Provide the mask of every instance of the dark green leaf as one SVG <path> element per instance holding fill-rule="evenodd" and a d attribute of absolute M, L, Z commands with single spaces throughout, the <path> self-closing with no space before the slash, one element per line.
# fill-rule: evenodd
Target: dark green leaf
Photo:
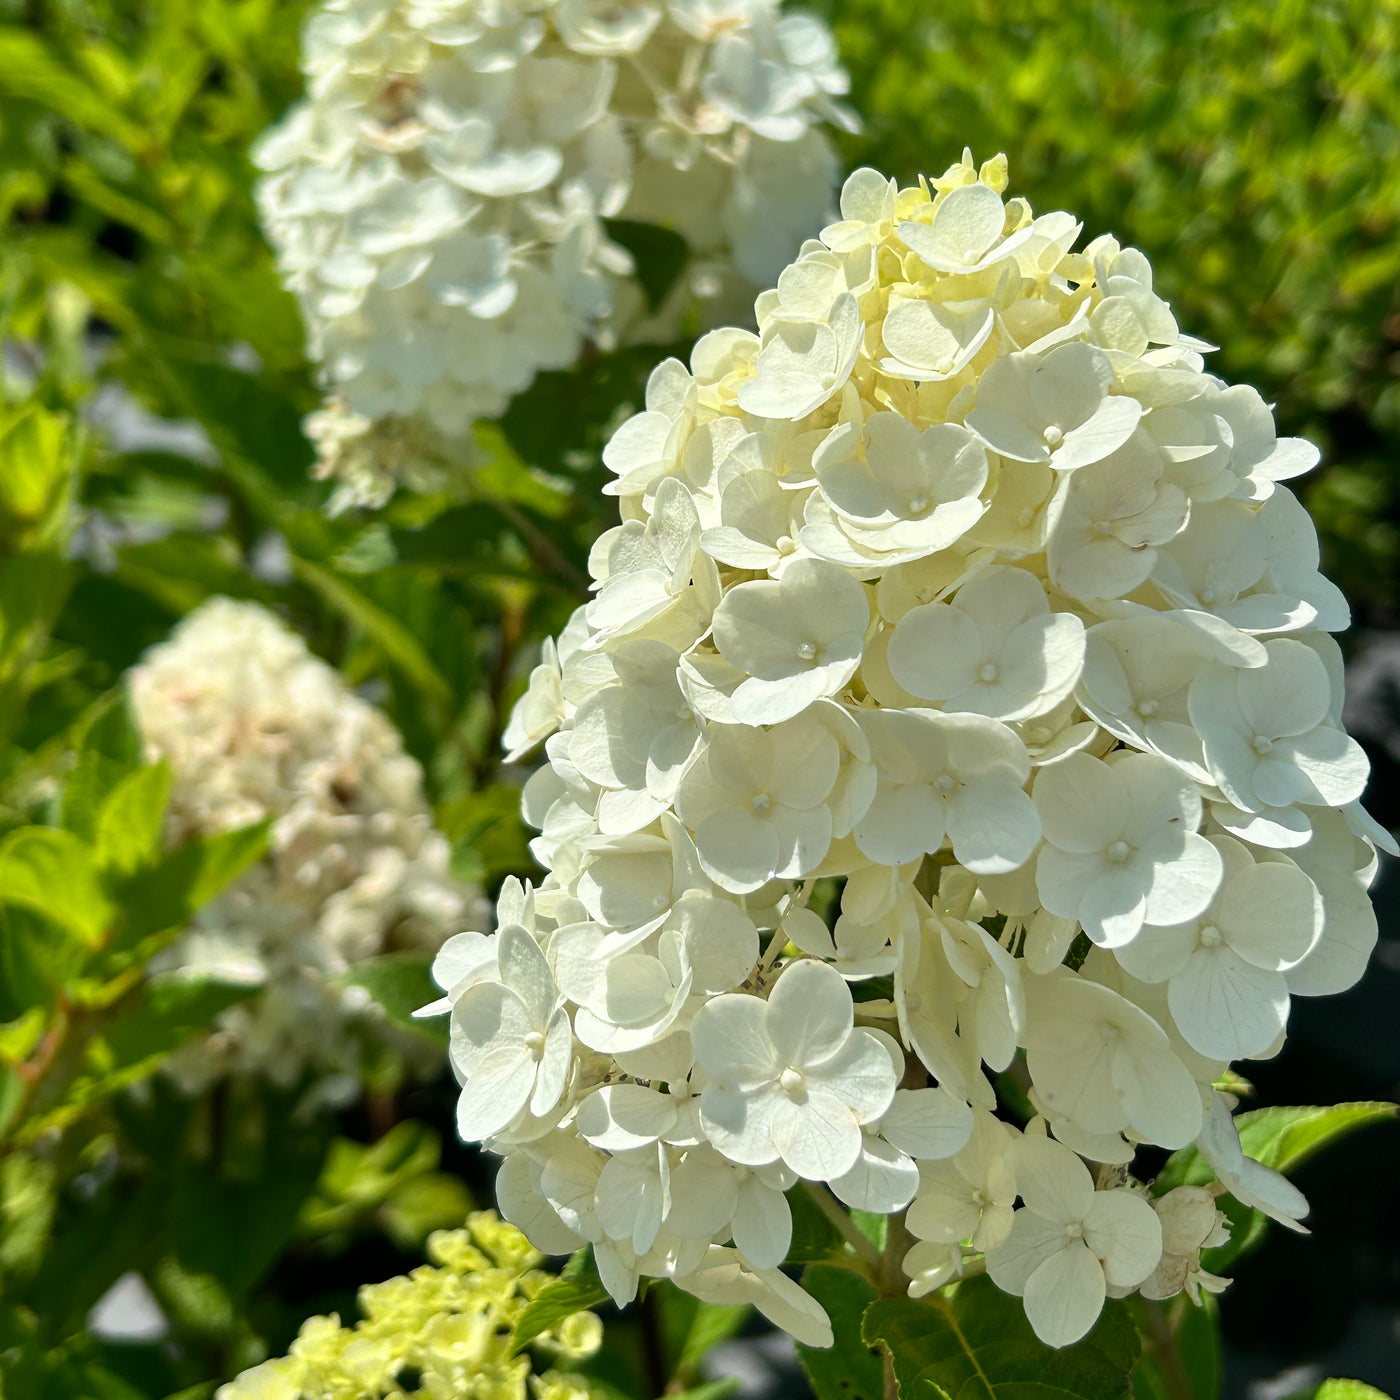
<path fill-rule="evenodd" d="M 1186 1393 L 1194 1400 L 1219 1400 L 1223 1383 L 1219 1309 L 1212 1295 L 1202 1293 L 1202 1303 L 1197 1307 L 1184 1294 L 1163 1303 L 1135 1297 L 1126 1303 L 1144 1341 L 1144 1349 L 1133 1375 L 1133 1400 L 1177 1400 Z"/>
<path fill-rule="evenodd" d="M 343 578 L 303 558 L 294 558 L 292 566 L 298 577 L 321 596 L 323 600 L 383 651 L 390 663 L 399 668 L 428 701 L 446 711 L 452 703 L 451 688 L 420 642 L 394 615 L 377 605 Z"/>
<path fill-rule="evenodd" d="M 801 1182 L 786 1193 L 793 1220 L 792 1239 L 786 1262 L 790 1264 L 809 1264 L 822 1263 L 842 1254 L 846 1249 L 845 1243 L 835 1226 L 813 1201 L 807 1187 Z"/>
<path fill-rule="evenodd" d="M 871 1284 L 850 1270 L 825 1266 L 814 1266 L 804 1270 L 802 1285 L 826 1310 L 832 1325 L 835 1343 L 829 1349 L 814 1349 L 799 1344 L 796 1351 L 818 1400 L 883 1400 L 883 1363 L 881 1354 L 864 1341 L 861 1328 L 865 1311 L 877 1296 Z"/>
<path fill-rule="evenodd" d="M 668 1281 L 657 1280 L 647 1294 L 647 1308 L 652 1317 L 644 1320 L 644 1326 L 654 1318 L 673 1387 L 688 1385 L 699 1375 L 701 1362 L 712 1346 L 738 1333 L 751 1313 L 747 1305 L 722 1305 L 703 1302 Z"/>
<path fill-rule="evenodd" d="M 689 259 L 689 248 L 681 234 L 654 224 L 618 219 L 604 221 L 608 236 L 632 254 L 636 269 L 636 275 L 652 311 L 658 309 L 675 286 Z"/>
<path fill-rule="evenodd" d="M 163 1056 L 211 1026 L 220 1013 L 232 1005 L 256 995 L 260 989 L 256 985 L 190 977 L 181 972 L 154 976 L 102 1038 L 111 1060 L 106 1067 L 108 1076 L 125 1082 L 148 1071 Z"/>
<path fill-rule="evenodd" d="M 1110 1303 L 1090 1334 L 1074 1346 L 1055 1351 L 1035 1338 L 1020 1300 L 1003 1293 L 985 1276 L 922 1299 L 880 1299 L 871 1304 L 864 1317 L 862 1335 L 867 1344 L 882 1346 L 892 1359 L 901 1400 L 933 1400 L 937 1397 L 977 1400 L 1129 1400 L 1132 1374 L 1140 1342 L 1121 1305 Z"/>

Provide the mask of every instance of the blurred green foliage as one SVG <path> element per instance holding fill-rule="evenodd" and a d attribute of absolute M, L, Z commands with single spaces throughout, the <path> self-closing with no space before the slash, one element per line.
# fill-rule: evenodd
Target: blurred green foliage
<path fill-rule="evenodd" d="M 1108 231 L 1147 252 L 1183 329 L 1221 347 L 1207 362 L 1224 378 L 1253 384 L 1276 404 L 1282 432 L 1307 435 L 1323 447 L 1325 467 L 1302 485 L 1323 536 L 1328 572 L 1346 587 L 1362 620 L 1375 620 L 1400 602 L 1400 29 L 1400 5 L 1393 0 L 970 0 L 935 7 L 905 0 L 821 0 L 853 77 L 852 103 L 865 119 L 864 134 L 845 143 L 849 164 L 871 163 L 906 182 L 920 171 L 942 171 L 968 144 L 979 159 L 1005 150 L 1015 193 L 1027 196 L 1036 212 L 1066 209 L 1084 221 L 1086 239 Z"/>

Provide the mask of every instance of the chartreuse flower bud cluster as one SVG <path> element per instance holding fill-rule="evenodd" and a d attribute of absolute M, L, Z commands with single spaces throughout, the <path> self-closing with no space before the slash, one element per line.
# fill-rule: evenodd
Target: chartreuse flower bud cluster
<path fill-rule="evenodd" d="M 307 97 L 261 142 L 254 157 L 266 172 L 257 195 L 283 276 L 302 304 L 313 357 L 321 363 L 331 402 L 307 424 L 321 448 L 321 470 L 341 478 L 340 502 L 382 500 L 397 477 L 421 484 L 424 464 L 455 451 L 473 419 L 496 416 L 540 371 L 574 364 L 584 343 L 671 339 L 694 296 L 738 302 L 774 277 L 831 204 L 838 163 L 822 124 L 853 121 L 835 101 L 849 86 L 827 27 L 811 17 L 784 14 L 773 0 L 326 0 L 304 30 Z M 614 218 L 663 226 L 682 234 L 695 258 L 665 307 L 649 312 L 629 253 L 610 237 L 602 221 Z"/>
<path fill-rule="evenodd" d="M 336 1102 L 358 1091 L 360 1038 L 369 1031 L 403 1058 L 425 1052 L 411 1037 L 394 1034 L 362 989 L 335 983 L 353 964 L 383 952 L 406 949 L 436 950 L 450 933 L 481 925 L 480 892 L 451 878 L 448 841 L 435 829 L 423 794 L 421 771 L 387 717 L 359 697 L 285 625 L 258 604 L 215 598 L 195 610 L 130 673 L 127 690 L 151 759 L 165 759 L 173 770 L 168 832 L 173 843 L 208 836 L 265 820 L 272 821 L 269 854 L 193 919 L 191 927 L 158 961 L 167 973 L 255 985 L 262 990 L 222 1012 L 213 1033 L 181 1049 L 168 1061 L 171 1072 L 192 1093 L 228 1071 L 261 1075 L 288 1087 L 312 1071 L 316 1097 Z"/>
<path fill-rule="evenodd" d="M 595 590 L 536 669 L 507 734 L 517 756 L 544 740 L 548 763 L 526 785 L 524 804 L 547 879 L 502 896 L 498 933 L 450 940 L 437 961 L 461 1091 L 459 1131 L 503 1154 L 501 1209 L 547 1250 L 590 1242 L 613 1297 L 630 1298 L 640 1275 L 664 1275 L 705 1297 L 752 1296 L 805 1342 L 829 1335 L 821 1310 L 778 1272 L 792 1232 L 786 1190 L 801 1179 L 864 1211 L 907 1212 L 913 1292 L 956 1278 L 975 1255 L 1048 1343 L 1068 1344 L 1087 1333 L 1107 1296 L 1216 1288 L 1199 1255 L 1221 1238 L 1213 1196 L 1194 1188 L 1153 1200 L 1129 1176 L 1136 1149 L 1198 1146 L 1235 1197 L 1293 1225 L 1307 1205 L 1279 1175 L 1244 1157 L 1220 1083 L 1230 1062 L 1277 1052 L 1293 997 L 1339 992 L 1360 977 L 1377 932 L 1366 892 L 1383 834 L 1358 806 L 1368 765 L 1341 725 L 1343 598 L 1320 574 L 1313 526 L 1282 481 L 1314 465 L 1313 447 L 1277 437 L 1269 408 L 1252 388 L 1228 386 L 1203 369 L 1205 345 L 1181 333 L 1143 255 L 1103 236 L 1077 252 L 1078 222 L 1004 198 L 1005 159 L 976 168 L 968 154 L 941 177 L 904 190 L 869 168 L 850 176 L 835 222 L 757 300 L 758 333 L 720 329 L 652 374 L 646 403 L 605 450 L 623 520 L 591 552 Z M 1024 1130 L 999 1119 L 992 1078 L 1016 1065 L 1036 1115 Z"/>
<path fill-rule="evenodd" d="M 383 1400 L 410 1392 L 438 1400 L 587 1400 L 592 1393 L 585 1377 L 556 1369 L 532 1376 L 529 1354 L 512 1354 L 511 1330 L 531 1299 L 554 1277 L 538 1268 L 542 1259 L 520 1232 L 488 1211 L 471 1215 L 464 1230 L 435 1232 L 427 1241 L 431 1265 L 359 1290 L 360 1322 L 343 1328 L 337 1315 L 308 1318 L 288 1354 L 252 1368 L 218 1390 L 216 1400 Z M 535 1339 L 531 1346 L 567 1361 L 592 1356 L 602 1339 L 602 1326 L 595 1314 L 580 1311 Z"/>

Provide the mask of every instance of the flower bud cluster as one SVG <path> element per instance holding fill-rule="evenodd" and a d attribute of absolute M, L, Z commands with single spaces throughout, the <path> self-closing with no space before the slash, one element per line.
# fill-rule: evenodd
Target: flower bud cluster
<path fill-rule="evenodd" d="M 1127 1175 L 1138 1147 L 1199 1147 L 1233 1195 L 1293 1225 L 1307 1205 L 1284 1179 L 1243 1155 L 1220 1083 L 1229 1063 L 1278 1051 L 1293 996 L 1338 992 L 1360 977 L 1377 932 L 1366 891 L 1384 834 L 1358 806 L 1368 765 L 1341 725 L 1343 597 L 1320 573 L 1313 525 L 1282 481 L 1314 465 L 1314 448 L 1276 435 L 1268 405 L 1204 371 L 1205 346 L 1180 332 L 1142 254 L 1104 236 L 1075 252 L 1079 223 L 1005 198 L 1005 159 L 976 168 L 968 155 L 941 177 L 904 190 L 870 169 L 846 182 L 841 213 L 757 301 L 758 332 L 717 330 L 652 374 L 645 409 L 620 427 L 605 452 L 623 518 L 591 551 L 595 594 L 546 652 L 506 734 L 516 757 L 543 740 L 548 760 L 524 791 L 544 883 L 505 891 L 495 934 L 451 940 L 438 960 L 461 1091 L 459 1131 L 503 1153 L 501 1208 L 546 1249 L 589 1241 L 615 1298 L 652 1273 L 705 1293 L 707 1271 L 725 1270 L 804 1341 L 822 1336 L 820 1311 L 785 1294 L 791 1185 L 820 1182 L 851 1208 L 907 1214 L 915 1291 L 955 1278 L 974 1254 L 1054 1345 L 1082 1337 L 1109 1295 L 1212 1287 L 1198 1251 L 1220 1240 L 1213 1202 L 1150 1199 Z M 1024 1131 L 999 1119 L 995 1076 L 1019 1076 L 1036 1116 Z"/>
<path fill-rule="evenodd" d="M 173 773 L 167 832 L 172 845 L 270 819 L 270 853 L 194 917 L 190 928 L 159 960 L 168 971 L 259 986 L 260 992 L 224 1011 L 211 1034 L 176 1053 L 169 1068 L 192 1093 L 225 1072 L 257 1074 L 289 1087 L 310 1070 L 318 1077 L 317 1096 L 334 1100 L 357 1091 L 359 1034 L 375 1024 L 375 1038 L 408 1057 L 415 1047 L 390 1031 L 363 990 L 335 983 L 353 964 L 389 950 L 436 950 L 450 933 L 475 925 L 482 915 L 478 892 L 451 878 L 448 841 L 433 827 L 418 766 L 387 717 L 360 698 L 288 628 L 257 604 L 214 598 L 194 611 L 131 672 L 127 689 L 151 758 L 167 760 Z"/>
<path fill-rule="evenodd" d="M 673 338 L 688 303 L 769 283 L 828 208 L 836 184 L 837 160 L 822 124 L 852 122 L 835 100 L 848 89 L 829 30 L 813 17 L 781 14 L 777 0 L 326 0 L 304 30 L 307 97 L 258 145 L 259 204 L 284 280 L 301 301 L 311 348 L 335 401 L 313 424 L 324 472 L 340 476 L 344 499 L 374 500 L 388 494 L 404 439 L 419 438 L 417 457 L 448 450 L 476 418 L 496 416 L 540 371 L 574 364 L 586 339 L 601 345 Z M 610 237 L 603 221 L 614 218 L 663 226 L 682 235 L 695 259 L 666 305 L 650 313 L 629 252 Z"/>
<path fill-rule="evenodd" d="M 344 1328 L 335 1314 L 307 1319 L 288 1354 L 252 1368 L 218 1390 L 216 1400 L 376 1400 L 403 1395 L 404 1376 L 417 1375 L 416 1392 L 436 1400 L 469 1396 L 493 1400 L 587 1400 L 595 1393 L 581 1375 L 552 1370 L 532 1376 L 529 1355 L 511 1355 L 509 1333 L 528 1304 L 554 1277 L 538 1268 L 543 1258 L 518 1231 L 487 1211 L 471 1215 L 465 1230 L 435 1232 L 427 1244 L 432 1264 L 359 1290 L 360 1322 Z M 536 1339 L 531 1346 L 570 1361 L 592 1356 L 601 1341 L 602 1326 L 595 1314 L 579 1311 Z"/>

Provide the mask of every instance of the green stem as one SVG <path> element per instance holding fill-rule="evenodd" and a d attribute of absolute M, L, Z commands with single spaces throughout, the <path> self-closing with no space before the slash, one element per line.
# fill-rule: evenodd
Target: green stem
<path fill-rule="evenodd" d="M 881 1267 L 882 1256 L 873 1244 L 859 1229 L 851 1218 L 832 1196 L 820 1186 L 811 1182 L 804 1182 L 803 1186 L 809 1196 L 871 1271 L 877 1274 Z"/>
<path fill-rule="evenodd" d="M 1156 1363 L 1167 1394 L 1171 1400 L 1193 1400 L 1194 1391 L 1178 1345 L 1174 1320 L 1177 1307 L 1145 1301 L 1142 1312 L 1145 1316 L 1145 1337 L 1147 1349 Z"/>

